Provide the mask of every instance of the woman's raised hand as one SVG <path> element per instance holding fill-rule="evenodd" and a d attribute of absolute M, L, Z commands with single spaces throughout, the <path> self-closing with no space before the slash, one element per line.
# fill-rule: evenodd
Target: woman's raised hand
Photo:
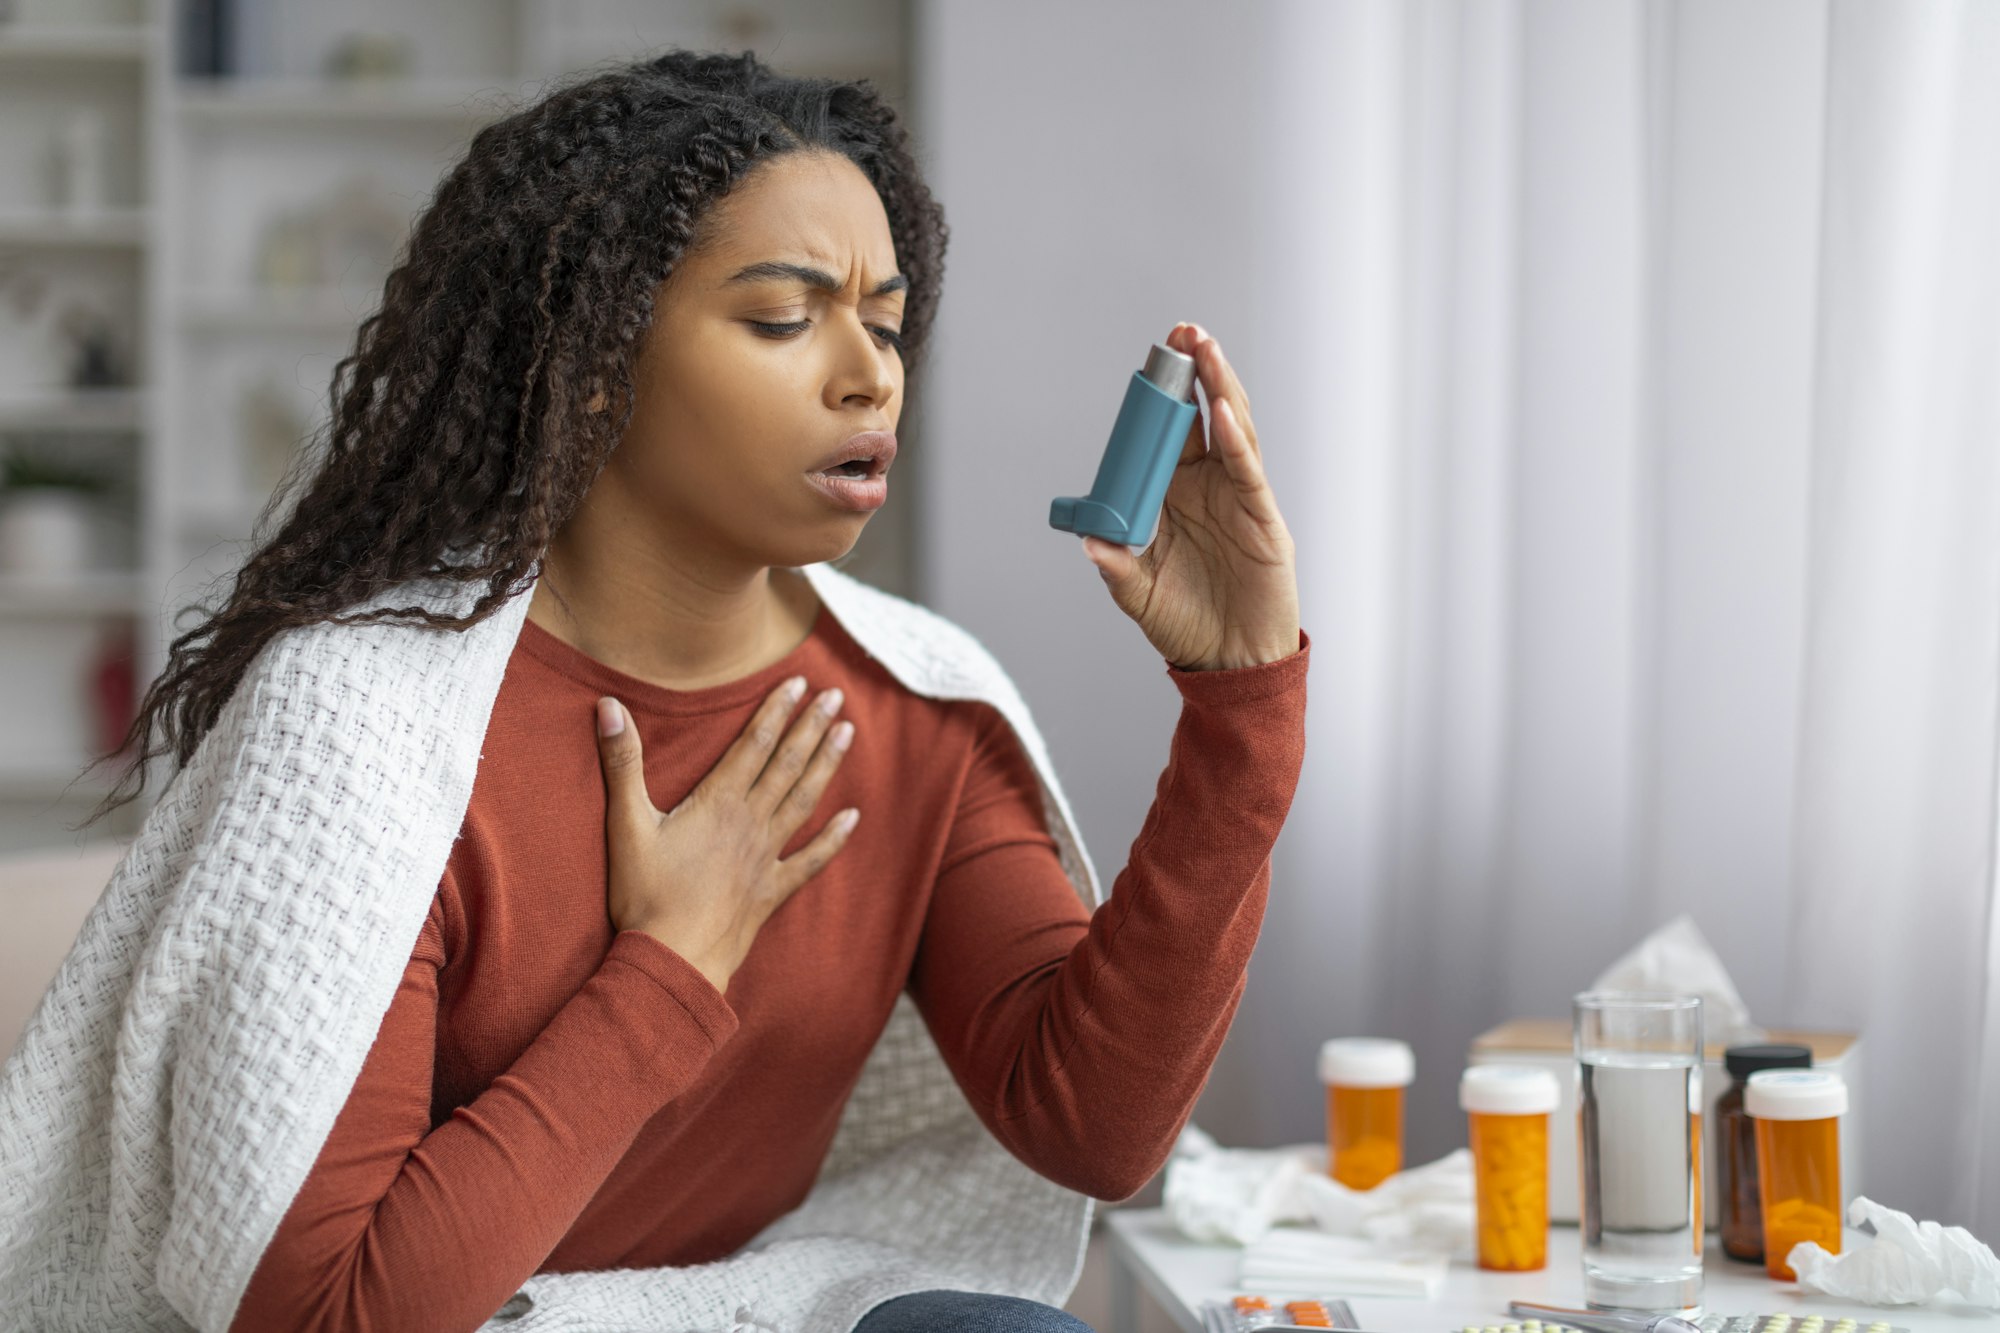
<path fill-rule="evenodd" d="M 1171 331 L 1166 345 L 1193 358 L 1213 420 L 1193 420 L 1165 497 L 1154 538 L 1144 552 L 1093 537 L 1083 538 L 1083 550 L 1099 570 L 1117 606 L 1133 619 L 1164 659 L 1185 670 L 1215 670 L 1257 665 L 1299 652 L 1300 628 L 1294 545 L 1265 474 L 1247 395 L 1216 340 L 1195 324 L 1179 324 Z"/>
<path fill-rule="evenodd" d="M 842 702 L 840 690 L 828 690 L 788 729 L 785 722 L 804 692 L 806 681 L 796 676 L 767 696 L 742 732 L 698 786 L 669 813 L 656 810 L 645 787 L 641 741 L 622 703 L 607 696 L 598 701 L 598 739 L 607 792 L 608 912 L 616 930 L 639 929 L 666 944 L 724 991 L 765 920 L 842 849 L 860 815 L 853 807 L 835 814 L 812 840 L 787 860 L 777 855 L 813 811 L 853 737 L 852 722 L 831 723 Z"/>

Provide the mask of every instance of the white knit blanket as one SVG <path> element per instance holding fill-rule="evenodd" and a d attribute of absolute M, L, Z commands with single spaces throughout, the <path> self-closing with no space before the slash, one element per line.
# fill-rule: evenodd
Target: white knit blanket
<path fill-rule="evenodd" d="M 394 624 L 313 626 L 281 632 L 256 659 L 195 753 L 160 794 L 0 1075 L 0 1330 L 227 1329 L 260 1257 L 317 1157 L 396 991 L 465 814 L 491 709 L 531 598 L 523 590 L 468 632 Z M 906 994 L 869 1059 L 812 1194 L 732 1256 L 703 1266 L 531 1276 L 485 1327 L 518 1330 L 781 1330 L 785 1333 L 846 1333 L 870 1307 L 933 1286 L 1002 1293 L 1061 1304 L 1079 1276 L 1093 1202 L 1032 1172 L 991 1137 L 971 1111 Z M 909 690 L 938 699 L 984 699 L 1011 721 L 1041 777 L 1044 811 L 1065 869 L 1088 907 L 1100 902 L 1098 881 L 1036 725 L 1006 672 L 969 633 L 946 619 L 822 564 L 804 570 L 829 613 Z M 480 588 L 429 580 L 385 591 L 367 605 L 469 607 Z"/>

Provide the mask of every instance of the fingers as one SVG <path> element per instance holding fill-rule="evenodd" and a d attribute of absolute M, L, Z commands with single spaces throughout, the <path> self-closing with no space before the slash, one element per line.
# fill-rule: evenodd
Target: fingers
<path fill-rule="evenodd" d="M 773 812 L 799 780 L 844 699 L 838 688 L 821 692 L 811 707 L 789 729 L 748 793 L 750 804 L 767 813 Z"/>
<path fill-rule="evenodd" d="M 1237 423 L 1251 453 L 1261 460 L 1261 451 L 1246 391 L 1231 364 L 1223 353 L 1219 343 L 1197 324 L 1178 325 L 1171 335 L 1169 345 L 1195 358 L 1197 376 L 1210 407 L 1211 417 L 1217 410 L 1218 401 L 1226 401 L 1235 415 Z"/>
<path fill-rule="evenodd" d="M 779 885 L 782 894 L 787 897 L 820 871 L 847 842 L 860 817 L 858 809 L 850 807 L 835 814 L 813 839 L 792 856 L 779 862 Z"/>
<path fill-rule="evenodd" d="M 606 695 L 598 700 L 596 729 L 606 787 L 608 821 L 637 823 L 643 820 L 658 820 L 659 814 L 645 789 L 642 747 L 637 732 L 621 702 Z"/>
<path fill-rule="evenodd" d="M 813 753 L 807 767 L 781 799 L 772 816 L 775 828 L 787 842 L 817 807 L 825 788 L 849 750 L 855 728 L 851 721 L 843 720 L 830 728 Z"/>
<path fill-rule="evenodd" d="M 1196 438 L 1202 424 L 1198 417 L 1179 459 L 1184 463 L 1203 456 L 1204 449 L 1217 455 L 1247 514 L 1265 524 L 1282 522 L 1262 464 L 1261 452 L 1245 389 L 1217 341 L 1196 323 L 1177 324 L 1168 336 L 1168 345 L 1195 359 L 1197 375 L 1209 408 L 1206 436 Z"/>
<path fill-rule="evenodd" d="M 748 792 L 766 765 L 773 749 L 783 733 L 786 719 L 806 690 L 804 677 L 793 676 L 768 694 L 744 729 L 726 750 L 710 774 L 733 794 Z"/>
<path fill-rule="evenodd" d="M 1205 454 L 1207 435 L 1203 413 L 1198 406 L 1178 458 L 1180 464 L 1200 459 Z M 1175 326 L 1166 339 L 1167 346 L 1192 358 L 1195 354 L 1197 341 L 1196 326 L 1183 323 Z"/>
<path fill-rule="evenodd" d="M 1157 531 L 1143 556 L 1132 548 L 1093 537 L 1084 537 L 1083 542 L 1086 555 L 1097 568 L 1114 603 L 1122 611 L 1141 623 L 1155 586 L 1155 569 L 1161 549 L 1161 531 Z M 1162 531 L 1168 519 L 1164 513 L 1161 518 Z"/>
<path fill-rule="evenodd" d="M 1237 419 L 1231 401 L 1225 398 L 1218 405 L 1216 413 L 1216 440 L 1227 474 L 1245 510 L 1258 520 L 1267 522 L 1279 519 L 1277 507 L 1259 456 Z"/>

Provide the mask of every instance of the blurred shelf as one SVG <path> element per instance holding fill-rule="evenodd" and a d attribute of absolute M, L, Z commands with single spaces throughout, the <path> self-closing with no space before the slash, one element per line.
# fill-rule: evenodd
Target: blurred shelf
<path fill-rule="evenodd" d="M 384 122 L 434 122 L 449 126 L 470 126 L 500 117 L 512 108 L 512 97 L 493 84 L 414 79 L 410 80 L 347 83 L 312 79 L 222 79 L 182 81 L 178 104 L 183 117 L 192 122 L 223 126 L 234 124 L 258 128 L 289 122 L 304 122 L 317 127 L 343 123 L 378 125 Z"/>
<path fill-rule="evenodd" d="M 188 331 L 215 334 L 303 333 L 335 335 L 351 335 L 370 311 L 356 311 L 338 289 L 273 289 L 190 292 L 183 303 L 179 319 Z"/>
<path fill-rule="evenodd" d="M 154 599 L 148 594 L 144 578 L 130 571 L 89 571 L 65 576 L 36 576 L 0 573 L 0 615 L 42 618 L 135 614 L 149 608 Z"/>
<path fill-rule="evenodd" d="M 143 429 L 146 397 L 144 389 L 122 388 L 66 390 L 55 389 L 0 391 L 0 431 L 113 431 L 136 432 Z"/>
<path fill-rule="evenodd" d="M 39 64 L 52 63 L 129 64 L 136 68 L 143 60 L 157 34 L 149 26 L 112 24 L 63 26 L 29 24 L 16 26 L 0 24 L 0 64 L 35 62 Z"/>
<path fill-rule="evenodd" d="M 246 444 L 239 394 L 263 372 L 326 380 L 321 360 L 345 352 L 382 298 L 382 284 L 350 265 L 331 269 L 340 285 L 305 290 L 256 287 L 235 263 L 253 253 L 261 227 L 352 172 L 380 177 L 394 207 L 416 211 L 472 134 L 603 61 L 622 63 L 667 44 L 728 51 L 754 46 L 786 73 L 871 79 L 898 98 L 913 76 L 902 3 L 781 0 L 761 35 L 738 41 L 705 4 L 499 0 L 379 5 L 366 27 L 395 30 L 412 44 L 411 77 L 363 82 L 314 77 L 330 31 L 312 3 L 273 6 L 241 0 L 271 42 L 263 68 L 301 70 L 297 77 L 198 78 L 179 72 L 180 4 L 175 0 L 0 0 L 0 11 L 26 10 L 48 21 L 0 21 L 0 122 L 21 170 L 80 105 L 115 118 L 116 174 L 105 197 L 126 207 L 74 212 L 42 207 L 24 178 L 0 210 L 0 267 L 135 298 L 119 312 L 131 327 L 132 363 L 149 368 L 144 387 L 85 394 L 10 382 L 0 393 L 0 446 L 12 452 L 33 432 L 49 432 L 49 450 L 132 464 L 135 567 L 42 579 L 0 574 L 0 642 L 39 680 L 106 628 L 132 626 L 143 644 L 142 679 L 158 673 L 178 615 L 222 597 L 254 545 L 253 531 L 268 502 Z M 44 683 L 0 711 L 0 840 L 15 826 L 56 828 L 113 786 L 123 765 L 65 752 L 89 733 L 58 734 L 29 745 L 23 712 L 58 706 Z M 87 25 L 86 12 L 108 9 L 131 22 Z M 315 414 L 310 437 L 317 442 L 327 423 Z M 112 560 L 123 536 L 98 548 Z M 150 791 L 129 809 L 143 815 Z"/>
<path fill-rule="evenodd" d="M 146 245 L 149 216 L 146 209 L 114 209 L 85 212 L 19 211 L 0 213 L 0 248 L 23 247 L 56 248 L 138 248 Z"/>

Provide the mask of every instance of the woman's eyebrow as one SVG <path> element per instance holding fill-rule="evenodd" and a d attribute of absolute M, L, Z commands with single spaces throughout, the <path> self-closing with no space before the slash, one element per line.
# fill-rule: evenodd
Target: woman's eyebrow
<path fill-rule="evenodd" d="M 793 279 L 802 281 L 815 288 L 831 293 L 837 293 L 843 286 L 840 280 L 822 270 L 799 264 L 774 261 L 765 261 L 745 267 L 727 280 L 725 286 L 739 283 Z M 880 296 L 907 289 L 910 282 L 905 275 L 897 274 L 879 283 L 871 295 Z"/>

